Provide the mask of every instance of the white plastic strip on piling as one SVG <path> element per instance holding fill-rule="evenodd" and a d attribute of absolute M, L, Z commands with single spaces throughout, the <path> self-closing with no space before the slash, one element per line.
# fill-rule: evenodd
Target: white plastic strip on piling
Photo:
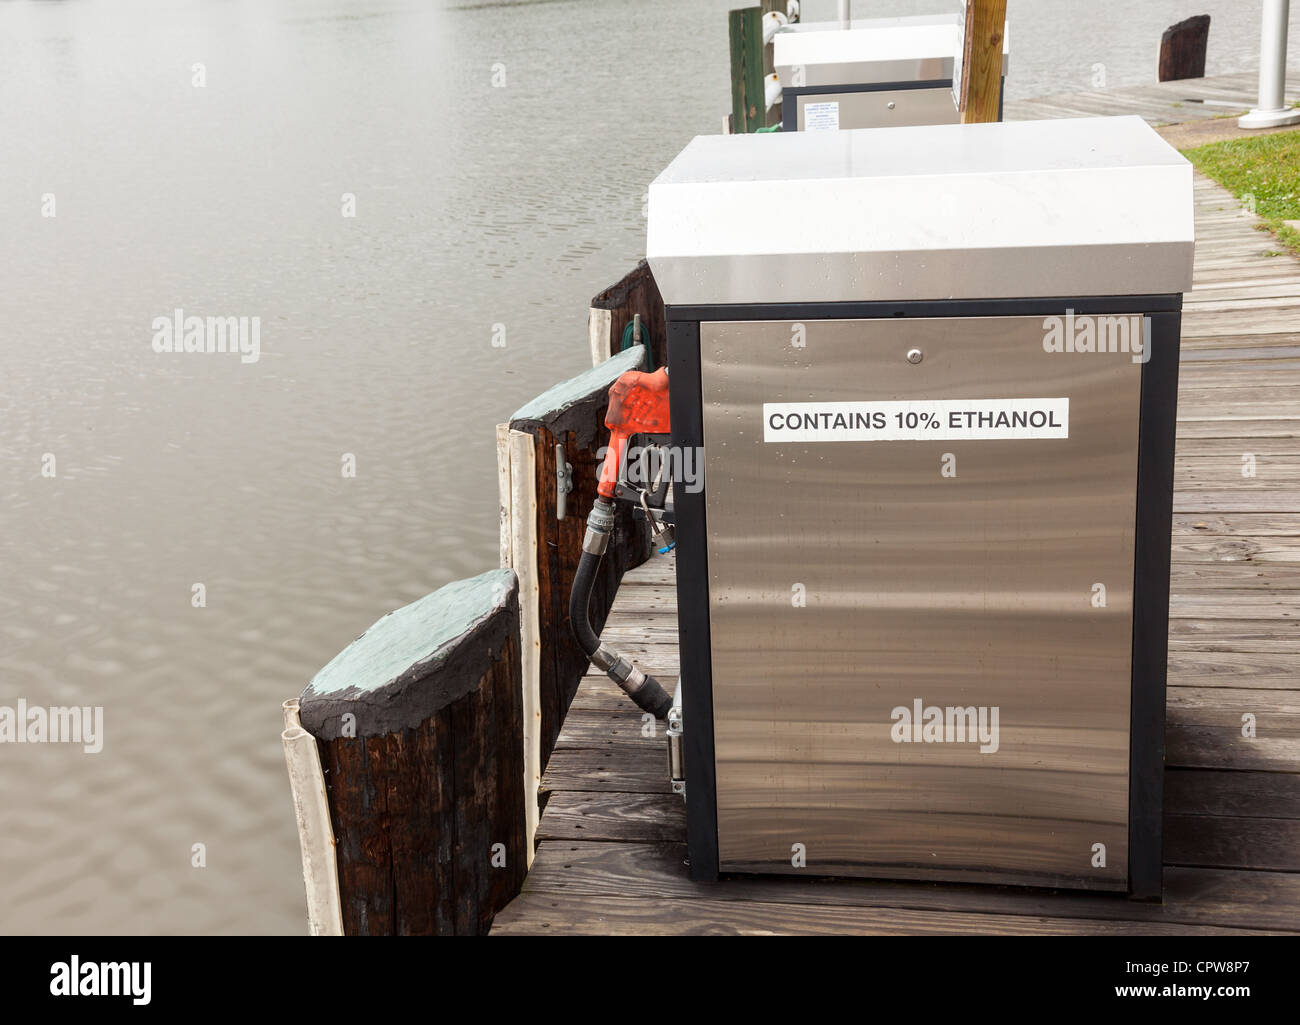
<path fill-rule="evenodd" d="M 509 431 L 508 446 L 509 453 L 511 564 L 518 580 L 520 611 L 520 650 L 522 666 L 523 746 L 527 857 L 531 868 L 539 815 L 537 802 L 541 783 L 540 750 L 541 715 L 540 702 L 540 601 L 538 568 L 536 457 L 534 437 L 524 432 Z"/>
<path fill-rule="evenodd" d="M 512 553 L 512 524 L 511 505 L 512 501 L 509 444 L 509 423 L 496 425 L 497 480 L 498 484 L 500 569 L 513 568 Z"/>
<path fill-rule="evenodd" d="M 322 769 L 316 739 L 300 725 L 298 700 L 290 700 L 283 703 L 284 728 L 282 738 L 299 835 L 307 903 L 309 930 L 313 936 L 343 936 L 335 843 L 328 807 Z"/>
<path fill-rule="evenodd" d="M 613 353 L 614 341 L 612 337 L 612 311 L 589 306 L 589 343 L 594 367 L 608 360 Z"/>

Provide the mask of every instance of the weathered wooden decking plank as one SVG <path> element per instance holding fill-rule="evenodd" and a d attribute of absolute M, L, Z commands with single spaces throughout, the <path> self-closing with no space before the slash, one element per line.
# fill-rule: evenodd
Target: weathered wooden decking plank
<path fill-rule="evenodd" d="M 538 836 L 541 841 L 562 840 L 632 841 L 650 843 L 685 842 L 686 830 L 680 797 L 666 793 L 632 794 L 613 792 L 568 790 L 552 793 Z M 1300 776 L 1293 773 L 1265 773 L 1213 770 L 1187 769 L 1167 772 L 1166 814 L 1172 819 L 1176 817 L 1190 820 L 1200 816 L 1239 819 L 1245 818 L 1300 821 Z"/>
<path fill-rule="evenodd" d="M 593 671 L 580 687 L 543 782 L 550 798 L 540 826 L 538 856 L 521 895 L 498 918 L 493 931 L 501 934 L 870 933 L 1171 933 L 1300 931 L 1300 405 L 1300 321 L 1300 261 L 1283 252 L 1226 191 L 1198 175 L 1195 190 L 1198 242 L 1195 286 L 1184 307 L 1173 546 L 1166 775 L 1166 899 L 1163 905 L 1138 904 L 1107 896 L 954 884 L 746 877 L 705 886 L 688 879 L 683 802 L 667 787 L 665 740 L 646 733 L 640 715 L 613 683 Z M 673 561 L 662 557 L 628 574 L 606 628 L 608 641 L 663 678 L 674 679 L 678 667 Z M 1254 74 L 1008 104 L 1009 117 L 1052 116 L 1044 111 L 1138 112 L 1154 122 L 1216 115 L 1222 108 L 1170 104 L 1193 95 L 1254 102 Z M 1255 716 L 1256 737 L 1242 736 L 1242 715 Z M 1242 476 L 1246 454 L 1254 454 L 1254 477 Z"/>
<path fill-rule="evenodd" d="M 739 902 L 758 900 L 773 904 L 831 904 L 864 909 L 864 919 L 873 907 L 902 907 L 924 910 L 1051 916 L 1058 919 L 1115 918 L 1117 903 L 1128 922 L 1154 921 L 1273 930 L 1295 929 L 1294 909 L 1300 900 L 1300 875 L 1283 872 L 1218 871 L 1174 866 L 1166 870 L 1167 901 L 1162 905 L 1132 903 L 1103 895 L 940 883 L 919 884 L 887 880 L 843 880 L 776 878 L 736 878 L 720 884 L 699 884 L 689 879 L 685 846 L 678 838 L 655 838 L 625 843 L 561 839 L 544 841 L 524 892 L 541 896 L 563 892 L 591 896 L 688 898 L 694 896 Z"/>
<path fill-rule="evenodd" d="M 1060 94 L 1038 98 L 1005 101 L 1005 115 L 1008 120 L 1030 120 L 1061 117 L 1137 114 L 1157 125 L 1215 118 L 1235 110 L 1243 112 L 1255 106 L 1258 93 L 1258 75 L 1254 71 L 1199 79 L 1188 79 L 1126 87 L 1108 88 Z M 1286 93 L 1290 97 L 1300 90 L 1300 71 L 1291 70 L 1287 77 Z M 1197 100 L 1215 101 L 1214 105 L 1195 102 Z"/>
<path fill-rule="evenodd" d="M 1172 867 L 1168 870 L 1164 905 L 1139 904 L 1111 897 L 1078 893 L 1061 894 L 1005 887 L 864 880 L 737 878 L 714 884 L 695 883 L 688 876 L 685 845 L 679 842 L 629 842 L 553 840 L 542 843 L 522 895 L 497 918 L 494 933 L 632 932 L 683 933 L 707 931 L 765 933 L 821 931 L 864 934 L 884 932 L 1090 933 L 1182 933 L 1232 930 L 1287 931 L 1295 928 L 1295 908 L 1300 902 L 1300 877 L 1293 873 Z M 619 900 L 646 906 L 614 908 Z"/>
<path fill-rule="evenodd" d="M 843 905 L 775 903 L 753 900 L 744 902 L 696 895 L 683 899 L 657 897 L 650 899 L 603 895 L 595 897 L 567 894 L 562 904 L 550 894 L 525 891 L 498 918 L 493 934 L 612 935 L 945 935 L 974 933 L 1028 935 L 1076 934 L 1099 935 L 1263 935 L 1265 931 L 1141 921 L 1019 916 L 1004 913 L 980 914 L 956 911 L 918 911 L 883 907 L 861 908 Z"/>

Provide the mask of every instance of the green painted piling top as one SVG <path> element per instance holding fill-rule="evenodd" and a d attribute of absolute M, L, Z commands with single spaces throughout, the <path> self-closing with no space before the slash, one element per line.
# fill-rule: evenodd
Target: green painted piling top
<path fill-rule="evenodd" d="M 645 369 L 646 347 L 638 343 L 570 379 L 555 385 L 518 409 L 511 417 L 511 422 L 524 421 L 539 422 L 553 428 L 561 420 L 564 413 L 588 400 L 604 397 L 613 383 L 626 371 Z"/>
<path fill-rule="evenodd" d="M 304 727 L 319 739 L 334 739 L 344 734 L 342 715 L 352 713 L 356 736 L 379 735 L 417 726 L 438 710 L 472 690 L 496 656 L 507 633 L 514 630 L 518 620 L 517 583 L 513 570 L 499 569 L 454 582 L 382 617 L 317 673 L 300 697 L 300 717 Z"/>

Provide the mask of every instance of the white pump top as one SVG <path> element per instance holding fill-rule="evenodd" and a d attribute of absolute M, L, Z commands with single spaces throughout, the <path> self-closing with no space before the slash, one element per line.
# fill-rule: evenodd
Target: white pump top
<path fill-rule="evenodd" d="M 650 186 L 647 256 L 659 288 L 668 305 L 1166 294 L 1187 291 L 1191 285 L 1194 240 L 1192 166 L 1138 116 L 1022 122 L 696 137 Z"/>
<path fill-rule="evenodd" d="M 959 14 L 852 20 L 852 28 L 845 30 L 836 22 L 797 23 L 773 37 L 773 63 L 783 88 L 863 85 L 952 80 L 955 56 L 965 43 Z M 1003 75 L 1009 72 L 1009 32 L 1004 29 Z"/>

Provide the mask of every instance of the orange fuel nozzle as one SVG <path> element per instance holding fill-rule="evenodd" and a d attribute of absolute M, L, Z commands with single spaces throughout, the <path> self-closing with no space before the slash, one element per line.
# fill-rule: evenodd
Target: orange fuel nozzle
<path fill-rule="evenodd" d="M 623 373 L 609 390 L 609 402 L 605 422 L 611 434 L 598 485 L 598 495 L 607 500 L 613 500 L 623 457 L 629 437 L 638 434 L 664 434 L 670 431 L 668 376 L 666 367 L 650 373 L 631 371 Z"/>

